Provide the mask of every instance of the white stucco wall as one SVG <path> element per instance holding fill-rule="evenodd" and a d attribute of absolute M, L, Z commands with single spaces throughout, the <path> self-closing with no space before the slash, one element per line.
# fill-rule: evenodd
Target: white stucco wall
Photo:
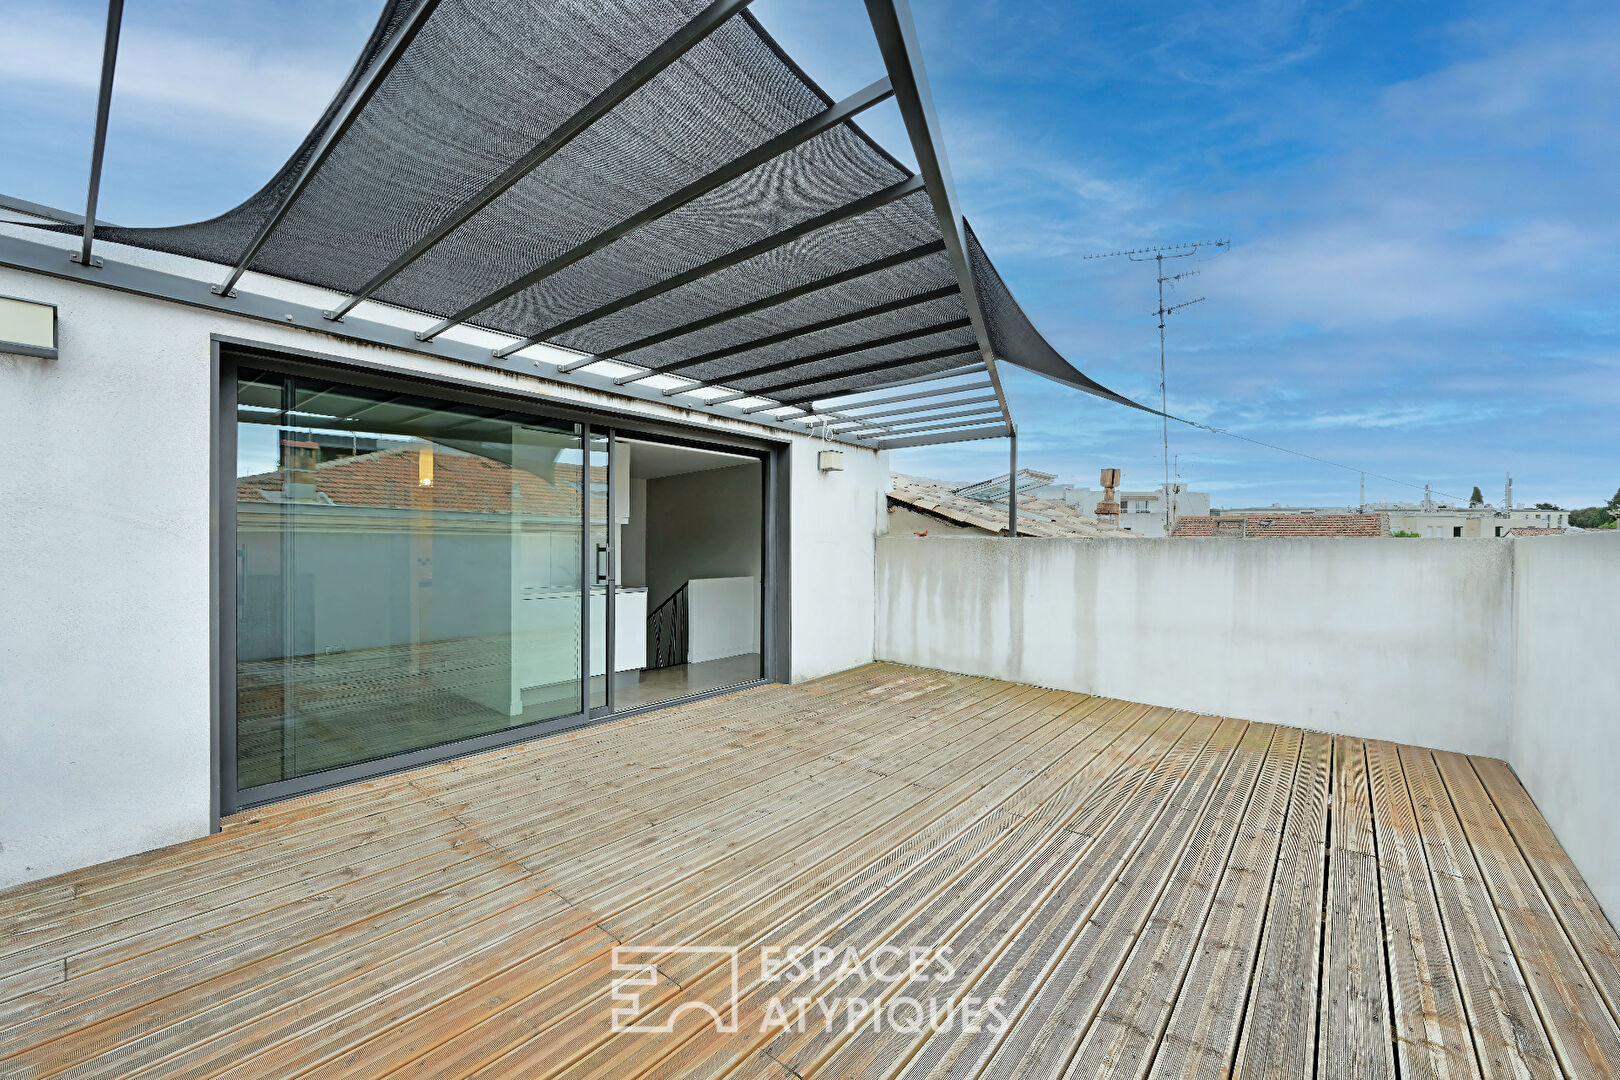
<path fill-rule="evenodd" d="M 879 541 L 877 657 L 1213 713 L 1505 756 L 1511 713 L 1511 675 L 1502 659 L 1510 636 L 1509 545 L 1496 543 L 1438 546 L 1378 540 L 1235 540 L 1159 541 L 888 537 Z"/>
<path fill-rule="evenodd" d="M 1620 926 L 1620 536 L 1595 534 L 1515 540 L 1514 592 L 1517 633 L 1513 660 L 1515 719 L 1507 758 L 1614 923 Z"/>
<path fill-rule="evenodd" d="M 1620 912 L 1620 537 L 1594 535 L 1421 544 L 1399 539 L 1126 541 L 887 537 L 879 540 L 877 657 L 1150 703 L 1505 758 L 1514 768 L 1613 922 Z"/>
<path fill-rule="evenodd" d="M 790 525 L 791 564 L 792 680 L 801 681 L 872 661 L 875 618 L 873 587 L 876 563 L 873 538 L 883 528 L 889 477 L 887 453 L 843 453 L 843 471 L 820 472 L 816 453 L 824 446 L 813 439 L 796 441 L 791 450 L 790 481 L 793 509 Z"/>
<path fill-rule="evenodd" d="M 819 442 L 740 421 L 185 306 L 0 267 L 0 293 L 59 304 L 60 357 L 50 361 L 0 354 L 0 566 L 7 567 L 0 624 L 0 887 L 206 834 L 211 826 L 210 451 L 211 335 L 218 334 L 460 379 L 640 416 L 791 441 L 793 676 L 807 678 L 871 660 L 873 532 L 888 473 L 879 453 L 844 447 L 845 472 L 823 476 L 814 467 Z M 212 281 L 220 271 L 186 260 L 104 244 L 106 256 Z M 250 274 L 243 287 L 317 307 L 332 306 L 330 293 Z M 424 324 L 398 312 L 403 325 Z M 0 232 L 28 233 L 0 223 Z"/>
<path fill-rule="evenodd" d="M 59 304 L 60 359 L 47 361 L 0 354 L 0 566 L 6 567 L 0 628 L 0 886 L 205 834 L 211 828 L 210 613 L 210 394 L 208 330 L 192 319 L 160 331 L 147 302 L 117 294 L 37 279 L 0 269 L 0 292 Z"/>

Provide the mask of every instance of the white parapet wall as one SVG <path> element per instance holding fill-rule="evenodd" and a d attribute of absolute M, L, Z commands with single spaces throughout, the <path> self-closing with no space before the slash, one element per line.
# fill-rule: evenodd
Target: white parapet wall
<path fill-rule="evenodd" d="M 1171 540 L 1167 541 L 886 537 L 878 540 L 876 653 L 878 658 L 1211 713 L 1492 756 L 1511 763 L 1613 919 L 1620 909 L 1620 537 L 1569 536 L 1424 544 L 1404 539 Z"/>
<path fill-rule="evenodd" d="M 1513 656 L 1515 712 L 1507 758 L 1614 923 L 1620 926 L 1620 535 L 1526 538 L 1513 542 L 1515 646 Z"/>

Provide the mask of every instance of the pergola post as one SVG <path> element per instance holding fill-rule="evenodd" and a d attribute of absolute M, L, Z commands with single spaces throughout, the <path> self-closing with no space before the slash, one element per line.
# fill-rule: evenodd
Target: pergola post
<path fill-rule="evenodd" d="M 100 183 L 121 26 L 123 0 L 109 0 L 98 100 L 81 251 L 75 261 L 88 268 L 99 265 L 99 260 L 93 259 L 92 252 Z"/>
<path fill-rule="evenodd" d="M 1017 485 L 1016 481 L 1017 467 L 1017 433 L 1015 427 L 1010 429 L 1008 437 L 1009 447 L 1009 490 L 1008 495 L 1009 537 L 1014 538 L 1018 537 L 1017 516 Z"/>

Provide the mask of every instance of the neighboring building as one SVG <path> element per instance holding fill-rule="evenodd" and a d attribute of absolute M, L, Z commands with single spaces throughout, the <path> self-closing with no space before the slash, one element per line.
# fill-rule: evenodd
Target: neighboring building
<path fill-rule="evenodd" d="M 1222 537 L 1246 539 L 1286 537 L 1380 537 L 1389 535 L 1389 527 L 1384 515 L 1372 513 L 1316 514 L 1257 514 L 1237 516 L 1227 513 L 1219 516 L 1185 517 L 1178 520 L 1173 536 L 1177 538 L 1192 537 Z"/>
<path fill-rule="evenodd" d="M 1502 535 L 1515 538 L 1556 535 L 1564 535 L 1572 531 L 1565 528 L 1521 527 L 1515 527 L 1508 530 Z"/>
<path fill-rule="evenodd" d="M 1320 507 L 1286 506 L 1279 504 L 1264 506 L 1225 508 L 1216 508 L 1209 511 L 1210 515 L 1219 517 L 1275 514 L 1304 515 L 1339 515 L 1363 512 L 1359 507 Z"/>
<path fill-rule="evenodd" d="M 1568 525 L 1568 511 L 1512 510 L 1504 513 L 1489 505 L 1465 508 L 1437 505 L 1429 509 L 1409 504 L 1374 504 L 1368 508 L 1388 515 L 1392 531 L 1415 532 L 1422 538 L 1485 538 L 1502 537 L 1515 527 L 1562 528 Z"/>
<path fill-rule="evenodd" d="M 1530 509 L 1514 509 L 1509 511 L 1507 516 L 1514 526 L 1519 526 L 1561 529 L 1568 526 L 1568 511 L 1560 508 L 1552 510 Z"/>
<path fill-rule="evenodd" d="M 1005 535 L 1009 532 L 1008 510 L 1005 498 L 990 500 L 970 497 L 942 481 L 896 473 L 892 475 L 893 489 L 887 494 L 889 535 Z M 1080 514 L 1075 507 L 1022 492 L 1018 496 L 1018 530 L 1021 536 L 1092 538 L 1099 536 L 1133 535 Z"/>
<path fill-rule="evenodd" d="M 1148 490 L 1120 490 L 1115 493 L 1120 507 L 1119 528 L 1140 536 L 1165 537 L 1165 502 L 1168 494 L 1172 522 L 1184 516 L 1202 516 L 1210 513 L 1210 494 L 1188 490 L 1186 483 L 1175 482 Z M 1052 484 L 1029 492 L 1040 498 L 1069 505 L 1088 518 L 1095 518 L 1097 505 L 1105 498 L 1103 490 L 1069 484 Z"/>
<path fill-rule="evenodd" d="M 1568 525 L 1568 512 L 1563 510 L 1516 509 L 1503 512 L 1488 504 L 1469 507 L 1455 507 L 1428 499 L 1423 502 L 1390 502 L 1370 503 L 1362 507 L 1289 507 L 1281 506 L 1214 509 L 1210 515 L 1221 518 L 1250 518 L 1260 515 L 1310 516 L 1314 517 L 1368 514 L 1383 514 L 1387 520 L 1389 533 L 1409 533 L 1421 538 L 1494 538 L 1505 536 L 1514 527 L 1530 527 L 1560 529 Z"/>

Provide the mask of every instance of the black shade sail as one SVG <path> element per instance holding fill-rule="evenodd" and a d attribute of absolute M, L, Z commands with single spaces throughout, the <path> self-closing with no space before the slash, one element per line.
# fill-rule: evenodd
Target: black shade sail
<path fill-rule="evenodd" d="M 1005 361 L 1123 405 L 1144 408 L 1080 374 L 1035 330 L 956 211 L 942 157 L 929 138 L 933 117 L 904 2 L 868 0 L 890 75 L 837 103 L 800 70 L 737 0 L 390 0 L 356 65 L 311 134 L 261 192 L 214 220 L 163 229 L 96 228 L 98 238 L 230 265 L 216 291 L 229 295 L 246 269 L 335 290 L 350 298 L 328 314 L 336 319 L 367 298 L 440 319 L 417 337 L 426 341 L 462 323 L 512 336 L 501 357 L 541 342 L 581 354 L 560 372 L 612 362 L 622 382 L 653 380 L 682 405 L 792 415 L 886 447 L 1011 434 L 995 362 Z M 857 127 L 855 115 L 893 96 L 905 117 L 923 174 L 916 176 Z M 942 396 L 947 399 L 862 420 L 835 402 L 891 385 L 915 388 L 895 401 Z M 966 399 L 918 384 L 964 376 L 953 388 L 993 390 L 975 412 L 950 409 Z"/>

